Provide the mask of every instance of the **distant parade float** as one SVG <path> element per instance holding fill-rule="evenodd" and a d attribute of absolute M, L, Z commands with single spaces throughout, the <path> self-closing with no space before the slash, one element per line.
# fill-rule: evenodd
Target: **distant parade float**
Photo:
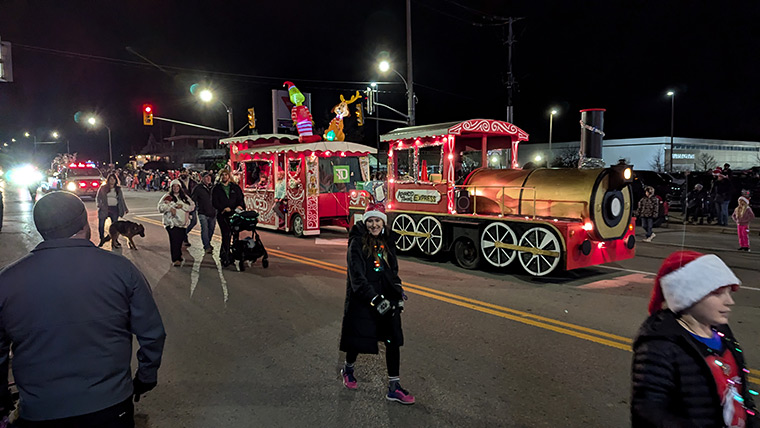
<path fill-rule="evenodd" d="M 325 142 L 314 133 L 311 114 L 303 104 L 304 97 L 291 81 L 286 83 L 293 106 L 291 115 L 299 136 L 275 134 L 238 137 L 220 140 L 230 146 L 230 165 L 244 190 L 247 209 L 259 212 L 259 227 L 292 232 L 297 236 L 318 235 L 321 227 L 330 225 L 349 228 L 361 218 L 367 204 L 375 200 L 384 201 L 390 227 L 396 235 L 396 245 L 400 252 L 418 251 L 427 256 L 451 255 L 462 268 L 474 269 L 487 265 L 500 269 L 517 263 L 531 276 L 545 276 L 557 270 L 569 270 L 628 259 L 635 256 L 635 220 L 632 214 L 632 167 L 621 164 L 605 168 L 602 159 L 603 109 L 581 110 L 581 156 L 578 168 L 520 168 L 517 159 L 519 144 L 528 141 L 528 134 L 513 124 L 495 120 L 480 119 L 395 129 L 380 138 L 389 145 L 386 184 L 370 183 L 369 154 L 376 153 L 374 148 L 344 140 L 343 118 L 347 116 L 349 104 L 359 99 L 358 94 L 347 101 L 342 95 L 341 102 L 333 110 L 335 117 L 324 133 Z M 277 187 L 287 203 L 277 214 Z"/>

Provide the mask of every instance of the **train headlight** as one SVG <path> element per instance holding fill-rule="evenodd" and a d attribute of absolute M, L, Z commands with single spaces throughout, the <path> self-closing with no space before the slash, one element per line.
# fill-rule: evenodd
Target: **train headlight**
<path fill-rule="evenodd" d="M 612 190 L 620 190 L 633 181 L 633 173 L 632 166 L 623 164 L 615 165 L 610 167 L 609 184 L 609 188 Z"/>
<path fill-rule="evenodd" d="M 76 191 L 76 184 L 73 182 L 69 182 L 68 184 L 67 182 L 66 188 L 67 190 L 72 192 Z"/>

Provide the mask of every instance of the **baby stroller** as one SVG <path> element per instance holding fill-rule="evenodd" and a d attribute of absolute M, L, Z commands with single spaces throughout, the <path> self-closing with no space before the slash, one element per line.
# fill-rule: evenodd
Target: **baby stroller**
<path fill-rule="evenodd" d="M 259 214 L 255 211 L 244 211 L 237 212 L 230 217 L 230 225 L 232 232 L 231 259 L 238 262 L 238 267 L 241 272 L 245 270 L 245 261 L 255 262 L 257 259 L 262 258 L 262 267 L 267 268 L 269 264 L 268 259 L 268 254 L 260 239 L 260 237 L 256 230 Z M 240 231 L 252 231 L 251 236 L 240 240 Z"/>

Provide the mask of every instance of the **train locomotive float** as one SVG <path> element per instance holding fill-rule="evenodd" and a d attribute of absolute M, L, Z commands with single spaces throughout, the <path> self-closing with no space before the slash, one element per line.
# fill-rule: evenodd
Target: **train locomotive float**
<path fill-rule="evenodd" d="M 397 247 L 401 252 L 417 250 L 430 257 L 451 251 L 456 262 L 464 268 L 475 269 L 484 263 L 500 269 L 518 262 L 529 275 L 543 276 L 560 269 L 569 270 L 632 258 L 635 253 L 635 220 L 632 215 L 631 166 L 617 165 L 606 168 L 601 160 L 603 109 L 582 110 L 581 164 L 578 168 L 518 168 L 517 157 L 519 143 L 528 141 L 528 134 L 511 123 L 481 119 L 396 129 L 380 138 L 389 143 L 387 212 L 392 230 L 397 234 Z M 359 209 L 352 212 L 358 219 Z"/>

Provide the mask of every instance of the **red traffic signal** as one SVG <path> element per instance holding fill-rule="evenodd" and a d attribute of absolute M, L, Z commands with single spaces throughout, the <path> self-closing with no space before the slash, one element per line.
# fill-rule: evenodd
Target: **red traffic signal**
<path fill-rule="evenodd" d="M 148 104 L 144 104 L 143 107 L 143 121 L 144 125 L 149 125 L 147 126 L 153 125 L 153 109 L 152 105 Z"/>

